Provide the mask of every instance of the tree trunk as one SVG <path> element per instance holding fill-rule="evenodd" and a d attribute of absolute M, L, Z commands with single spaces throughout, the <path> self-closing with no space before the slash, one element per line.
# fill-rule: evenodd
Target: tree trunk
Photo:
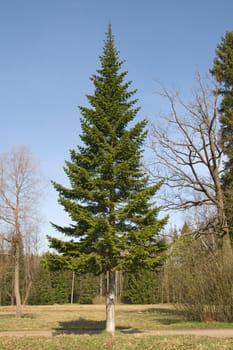
<path fill-rule="evenodd" d="M 218 216 L 220 223 L 220 229 L 221 243 L 220 241 L 221 247 L 224 251 L 224 252 L 230 256 L 232 256 L 232 249 L 230 233 L 225 210 L 224 205 L 223 194 L 221 189 L 220 188 L 219 195 L 219 199 Z"/>
<path fill-rule="evenodd" d="M 101 273 L 99 277 L 99 293 L 102 298 L 103 295 L 103 273 Z"/>
<path fill-rule="evenodd" d="M 70 303 L 73 304 L 74 298 L 74 287 L 75 277 L 75 273 L 76 272 L 72 271 L 72 279 L 71 292 L 71 296 Z"/>
<path fill-rule="evenodd" d="M 16 317 L 19 318 L 22 316 L 22 309 L 20 291 L 19 280 L 19 276 L 20 258 L 20 245 L 19 240 L 16 240 L 15 245 L 15 263 L 14 270 L 15 268 L 14 279 L 14 289 L 15 293 L 16 309 Z"/>
<path fill-rule="evenodd" d="M 233 256 L 233 252 L 232 247 L 231 240 L 229 232 L 226 234 L 225 234 L 222 240 L 222 248 L 224 252 L 228 257 L 232 257 Z"/>
<path fill-rule="evenodd" d="M 115 272 L 109 271 L 108 274 L 107 292 L 106 295 L 106 331 L 112 333 L 116 332 L 115 331 L 115 290 L 116 286 L 115 281 Z"/>
<path fill-rule="evenodd" d="M 33 280 L 30 280 L 27 286 L 27 287 L 24 299 L 23 300 L 23 304 L 24 306 L 28 304 L 28 301 L 30 294 L 33 282 L 31 281 Z"/>

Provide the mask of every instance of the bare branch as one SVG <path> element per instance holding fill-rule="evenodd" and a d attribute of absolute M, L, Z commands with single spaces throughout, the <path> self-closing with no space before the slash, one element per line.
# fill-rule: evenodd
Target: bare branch
<path fill-rule="evenodd" d="M 26 146 L 21 146 L 5 154 L 0 154 L 0 241 L 7 242 L 10 248 L 9 250 L 13 258 L 14 266 L 14 289 L 16 304 L 17 316 L 21 316 L 21 300 L 19 280 L 19 273 L 20 261 L 22 253 L 22 249 L 27 250 L 27 244 L 31 244 L 31 240 L 38 220 L 36 217 L 39 202 L 41 187 L 39 186 L 41 180 L 37 171 L 37 166 L 33 160 L 31 153 Z"/>
<path fill-rule="evenodd" d="M 222 150 L 219 138 L 218 111 L 218 104 L 217 95 L 213 92 L 217 89 L 211 85 L 210 86 L 201 77 L 197 72 L 197 87 L 193 92 L 193 99 L 190 103 L 186 103 L 177 92 L 169 92 L 166 88 L 162 87 L 161 95 L 170 106 L 170 113 L 159 119 L 162 126 L 157 122 L 151 124 L 150 141 L 150 147 L 152 151 L 152 157 L 150 167 L 150 175 L 155 181 L 163 180 L 165 185 L 172 190 L 165 192 L 165 195 L 161 197 L 164 207 L 168 209 L 185 209 L 205 205 L 213 206 L 216 210 L 219 216 L 219 225 L 224 233 L 226 224 L 223 200 L 223 196 L 220 183 L 220 174 L 222 170 Z M 199 197 L 194 194 L 199 192 Z"/>

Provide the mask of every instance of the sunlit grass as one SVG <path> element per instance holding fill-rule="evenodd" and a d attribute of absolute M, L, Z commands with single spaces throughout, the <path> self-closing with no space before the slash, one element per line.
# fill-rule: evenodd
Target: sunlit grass
<path fill-rule="evenodd" d="M 221 339 L 201 337 L 182 336 L 176 337 L 171 336 L 167 337 L 143 336 L 123 335 L 118 333 L 114 336 L 103 334 L 90 336 L 62 336 L 45 338 L 40 337 L 36 338 L 0 338 L 0 349 L 3 350 L 56 350 L 106 350 L 172 350 L 214 350 L 219 349 L 224 350 L 232 350 L 233 348 L 232 339 Z"/>

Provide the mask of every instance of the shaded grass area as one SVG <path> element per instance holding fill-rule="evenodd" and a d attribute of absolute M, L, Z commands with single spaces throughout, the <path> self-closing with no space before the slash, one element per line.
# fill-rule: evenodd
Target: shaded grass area
<path fill-rule="evenodd" d="M 214 350 L 219 349 L 224 350 L 232 350 L 233 348 L 232 339 L 215 339 L 203 337 L 181 336 L 177 337 L 171 336 L 166 337 L 122 335 L 117 332 L 114 337 L 104 333 L 99 335 L 85 336 L 62 336 L 47 338 L 37 337 L 39 338 L 0 338 L 0 349 L 3 350 L 53 350 L 57 349 L 66 350 L 127 350 L 179 350 L 177 349 L 186 350 Z"/>

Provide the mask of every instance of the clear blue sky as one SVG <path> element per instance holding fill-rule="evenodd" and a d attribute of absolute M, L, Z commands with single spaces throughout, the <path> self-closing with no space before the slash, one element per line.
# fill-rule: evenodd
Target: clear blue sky
<path fill-rule="evenodd" d="M 138 89 L 139 104 L 141 108 L 139 118 L 147 117 L 152 120 L 164 106 L 158 105 L 155 97 L 156 85 L 155 81 L 159 79 L 168 87 L 176 86 L 185 91 L 193 86 L 195 72 L 197 68 L 203 73 L 207 72 L 212 65 L 216 46 L 225 32 L 233 30 L 233 0 L 227 0 L 70 0 L 0 0 L 0 114 L 1 118 L 0 139 L 0 152 L 7 151 L 13 147 L 23 143 L 29 146 L 35 158 L 40 160 L 43 175 L 65 185 L 66 179 L 63 170 L 64 161 L 69 158 L 69 149 L 76 147 L 79 141 L 79 111 L 77 106 L 86 104 L 85 94 L 93 91 L 89 77 L 99 68 L 99 56 L 102 52 L 103 42 L 109 21 L 111 21 L 116 44 L 120 52 L 120 58 L 125 60 L 124 69 L 128 71 L 128 79 L 133 81 L 133 87 Z M 44 208 L 46 222 L 50 220 L 61 224 L 64 219 L 61 208 L 56 204 L 57 195 L 50 186 Z M 52 233 L 50 226 L 45 224 L 46 232 Z"/>

